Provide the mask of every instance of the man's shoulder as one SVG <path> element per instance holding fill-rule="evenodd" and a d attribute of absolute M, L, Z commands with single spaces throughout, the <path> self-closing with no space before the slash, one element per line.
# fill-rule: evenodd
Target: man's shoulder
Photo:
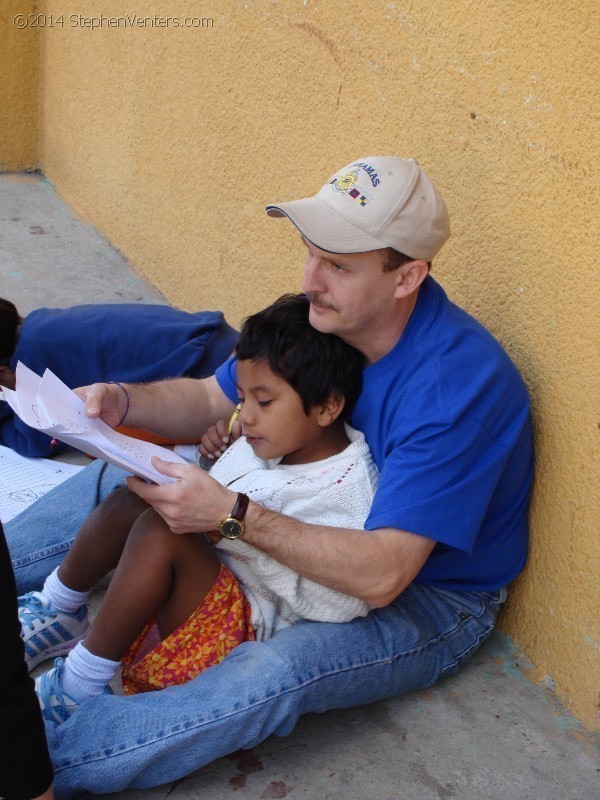
<path fill-rule="evenodd" d="M 428 374 L 435 378 L 450 377 L 467 372 L 476 375 L 484 370 L 485 365 L 508 375 L 518 375 L 517 369 L 500 343 L 486 327 L 468 312 L 450 300 L 441 286 L 429 276 L 420 291 L 414 311 L 403 335 L 394 349 L 375 366 L 374 376 L 387 375 L 391 381 L 400 375 L 403 380 L 411 380 Z M 364 374 L 369 377 L 369 369 Z"/>
<path fill-rule="evenodd" d="M 398 345 L 380 361 L 367 368 L 364 373 L 363 391 L 353 416 L 353 423 L 367 434 L 367 439 L 372 448 L 383 440 L 405 441 L 419 431 L 447 426 L 469 414 L 485 425 L 493 423 L 493 428 L 503 428 L 510 416 L 518 416 L 528 404 L 528 393 L 518 371 L 500 344 L 483 325 L 461 308 L 450 302 L 438 284 L 428 278 L 424 294 L 416 308 L 416 312 Z"/>

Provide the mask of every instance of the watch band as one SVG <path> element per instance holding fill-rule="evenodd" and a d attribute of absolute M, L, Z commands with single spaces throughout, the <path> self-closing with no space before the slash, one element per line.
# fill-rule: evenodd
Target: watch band
<path fill-rule="evenodd" d="M 230 517 L 237 520 L 241 523 L 244 519 L 248 508 L 249 502 L 249 498 L 245 493 L 238 493 L 236 501 L 230 515 Z"/>

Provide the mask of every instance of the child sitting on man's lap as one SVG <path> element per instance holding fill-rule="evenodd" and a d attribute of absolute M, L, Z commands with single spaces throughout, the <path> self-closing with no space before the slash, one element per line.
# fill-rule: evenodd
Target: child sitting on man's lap
<path fill-rule="evenodd" d="M 371 607 L 360 600 L 312 582 L 238 538 L 212 545 L 204 534 L 173 534 L 159 514 L 127 489 L 118 490 L 105 500 L 84 523 L 63 563 L 47 578 L 41 593 L 33 592 L 19 599 L 19 612 L 30 670 L 49 656 L 70 653 L 35 682 L 45 718 L 61 723 L 86 699 L 110 691 L 109 685 L 122 659 L 124 690 L 128 694 L 159 689 L 190 680 L 245 641 L 268 639 L 279 629 L 303 619 L 342 622 L 367 614 Z M 303 296 L 286 296 L 245 321 L 237 349 L 236 373 L 241 411 L 242 437 L 215 463 L 210 474 L 221 483 L 272 509 L 304 521 L 347 528 L 362 528 L 372 502 L 377 474 L 363 435 L 344 424 L 359 394 L 363 356 L 336 336 L 320 333 L 308 324 L 309 303 Z M 92 626 L 88 625 L 86 601 L 95 584 L 116 566 L 116 571 Z"/>

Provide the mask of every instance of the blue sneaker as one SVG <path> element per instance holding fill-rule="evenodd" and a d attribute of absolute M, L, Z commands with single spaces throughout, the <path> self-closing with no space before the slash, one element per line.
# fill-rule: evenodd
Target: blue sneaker
<path fill-rule="evenodd" d="M 89 630 L 88 610 L 85 604 L 73 613 L 61 611 L 52 606 L 46 598 L 38 592 L 31 592 L 18 598 L 18 614 L 21 625 L 21 636 L 25 644 L 25 658 L 30 671 L 43 661 L 57 656 L 66 655 L 80 641 L 86 636 Z"/>
<path fill-rule="evenodd" d="M 35 682 L 35 689 L 40 705 L 44 719 L 59 725 L 66 721 L 83 701 L 77 701 L 62 691 L 62 676 L 65 661 L 61 658 L 56 658 L 54 667 L 38 677 Z M 113 694 L 110 686 L 104 688 L 103 694 Z"/>
<path fill-rule="evenodd" d="M 62 691 L 61 676 L 64 666 L 64 659 L 56 658 L 54 667 L 41 675 L 35 680 L 35 689 L 40 705 L 44 719 L 59 724 L 67 720 L 80 704 Z"/>

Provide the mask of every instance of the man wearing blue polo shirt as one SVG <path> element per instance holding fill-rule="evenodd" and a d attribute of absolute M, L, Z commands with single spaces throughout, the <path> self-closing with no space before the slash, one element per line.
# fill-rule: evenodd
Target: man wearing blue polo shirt
<path fill-rule="evenodd" d="M 527 509 L 533 466 L 528 394 L 518 372 L 500 346 L 483 327 L 451 302 L 429 273 L 429 264 L 449 236 L 448 212 L 437 190 L 416 161 L 392 157 L 366 157 L 338 170 L 315 197 L 267 207 L 270 215 L 287 217 L 301 233 L 307 252 L 303 287 L 311 302 L 310 321 L 320 331 L 335 333 L 365 354 L 363 390 L 350 422 L 364 432 L 380 472 L 380 483 L 364 532 L 303 524 L 250 503 L 238 527 L 245 540 L 310 579 L 368 601 L 377 608 L 366 617 L 341 625 L 300 622 L 264 643 L 243 643 L 224 662 L 177 689 L 123 699 L 101 697 L 83 706 L 49 739 L 59 795 L 67 797 L 81 790 L 104 793 L 171 781 L 222 755 L 257 744 L 272 733 L 287 734 L 302 713 L 362 704 L 430 685 L 456 670 L 492 630 L 507 584 L 523 568 L 527 546 Z M 234 359 L 204 381 L 184 379 L 145 386 L 127 385 L 129 407 L 126 424 L 189 439 L 232 412 L 236 399 Z M 194 467 L 158 462 L 159 470 L 180 480 L 166 486 L 151 486 L 129 477 L 129 488 L 160 512 L 174 532 L 215 531 L 237 506 L 237 495 Z M 32 522 L 44 547 L 45 563 L 23 543 L 23 529 L 11 531 L 22 591 L 52 571 L 54 555 L 76 531 L 51 532 L 39 516 Z M 124 391 L 115 385 L 99 384 L 83 389 L 87 414 L 117 425 L 127 407 Z M 100 499 L 123 478 L 111 478 L 101 465 L 88 480 Z M 47 518 L 51 493 L 43 504 Z"/>

